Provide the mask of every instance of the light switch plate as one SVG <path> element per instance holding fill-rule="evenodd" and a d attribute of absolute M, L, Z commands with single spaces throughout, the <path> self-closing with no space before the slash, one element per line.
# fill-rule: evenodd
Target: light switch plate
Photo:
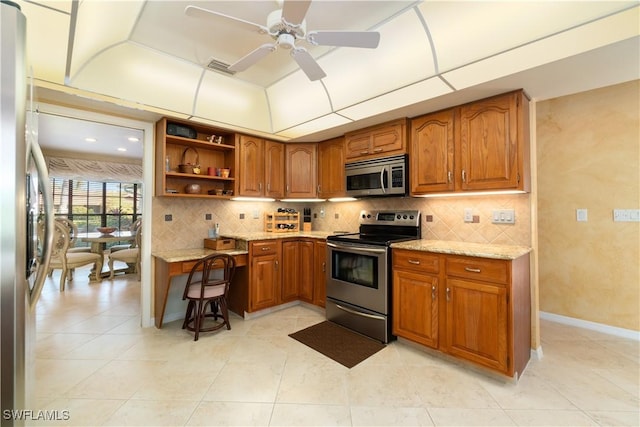
<path fill-rule="evenodd" d="M 588 216 L 587 209 L 585 208 L 579 208 L 581 209 L 576 209 L 576 221 L 581 222 L 587 222 L 588 220 Z"/>
<path fill-rule="evenodd" d="M 515 224 L 515 209 L 501 209 L 497 210 L 492 210 L 492 223 L 497 224 Z"/>

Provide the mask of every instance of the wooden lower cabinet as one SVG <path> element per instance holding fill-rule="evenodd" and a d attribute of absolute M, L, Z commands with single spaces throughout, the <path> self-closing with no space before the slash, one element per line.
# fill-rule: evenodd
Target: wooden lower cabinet
<path fill-rule="evenodd" d="M 251 312 L 277 305 L 280 299 L 281 270 L 280 266 L 281 250 L 281 246 L 280 241 L 275 240 L 260 242 L 252 242 L 249 246 L 249 257 L 250 261 L 249 266 L 249 298 L 248 311 Z"/>
<path fill-rule="evenodd" d="M 529 254 L 510 260 L 439 254 L 399 249 L 393 249 L 393 331 L 396 335 L 479 365 L 511 377 L 520 375 L 526 366 L 530 357 L 531 335 L 529 269 Z"/>
<path fill-rule="evenodd" d="M 327 259 L 326 240 L 315 240 L 314 257 L 314 273 L 313 304 L 318 306 L 325 307 L 326 301 L 326 290 L 327 270 L 328 266 Z"/>
<path fill-rule="evenodd" d="M 280 238 L 267 240 L 249 242 L 248 246 L 249 250 L 247 268 L 237 268 L 230 291 L 229 300 L 229 308 L 241 316 L 246 312 L 253 312 L 293 301 L 300 300 L 314 304 L 324 306 L 325 290 L 325 279 L 323 274 L 321 280 L 319 270 L 326 269 L 326 248 L 324 240 L 309 238 Z"/>

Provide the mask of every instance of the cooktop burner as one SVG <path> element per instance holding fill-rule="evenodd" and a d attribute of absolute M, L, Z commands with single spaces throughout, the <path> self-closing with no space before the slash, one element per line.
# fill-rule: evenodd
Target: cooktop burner
<path fill-rule="evenodd" d="M 421 239 L 420 212 L 415 210 L 383 211 L 374 210 L 360 212 L 360 233 L 354 233 L 329 236 L 326 240 L 337 242 L 374 245 L 383 246 L 387 246 L 394 242 Z"/>

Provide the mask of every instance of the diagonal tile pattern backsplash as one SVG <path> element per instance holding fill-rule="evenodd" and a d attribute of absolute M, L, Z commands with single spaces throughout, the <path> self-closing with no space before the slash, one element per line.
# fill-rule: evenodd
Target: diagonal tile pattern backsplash
<path fill-rule="evenodd" d="M 208 230 L 219 222 L 221 235 L 264 231 L 264 213 L 276 211 L 278 207 L 289 207 L 301 211 L 305 207 L 311 207 L 313 216 L 312 223 L 313 230 L 333 231 L 358 231 L 358 213 L 364 209 L 419 209 L 422 214 L 422 238 L 427 239 L 531 246 L 531 218 L 529 194 L 514 195 L 430 198 L 406 198 L 398 197 L 361 199 L 353 202 L 293 203 L 269 202 L 248 202 L 160 197 L 153 197 L 153 224 L 152 251 L 160 250 L 202 247 L 204 238 L 208 236 Z M 515 224 L 491 224 L 492 211 L 496 209 L 514 209 L 516 217 Z M 465 208 L 471 208 L 474 215 L 479 216 L 480 223 L 464 223 L 463 218 Z M 171 215 L 172 221 L 165 221 L 165 215 Z M 427 216 L 433 217 L 431 222 L 426 221 Z M 211 214 L 211 220 L 206 219 L 206 214 Z M 239 218 L 244 213 L 244 219 Z"/>

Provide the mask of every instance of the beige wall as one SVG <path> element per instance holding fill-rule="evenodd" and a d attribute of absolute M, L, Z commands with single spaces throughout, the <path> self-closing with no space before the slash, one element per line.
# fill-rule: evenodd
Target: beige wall
<path fill-rule="evenodd" d="M 537 103 L 537 143 L 539 270 L 540 310 L 561 315 L 633 330 L 640 330 L 640 223 L 613 222 L 613 208 L 638 209 L 640 198 L 640 140 L 639 81 L 609 87 Z M 588 208 L 588 222 L 576 222 L 576 208 Z"/>

